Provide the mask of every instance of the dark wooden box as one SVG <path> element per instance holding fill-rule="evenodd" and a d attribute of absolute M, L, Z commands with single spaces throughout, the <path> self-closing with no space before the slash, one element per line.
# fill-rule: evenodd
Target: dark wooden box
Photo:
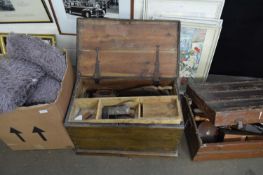
<path fill-rule="evenodd" d="M 65 122 L 67 130 L 75 146 L 77 153 L 96 154 L 129 155 L 127 156 L 176 156 L 177 152 L 177 146 L 181 138 L 184 126 L 180 100 L 177 95 L 177 88 L 179 41 L 180 22 L 176 21 L 166 22 L 152 21 L 116 20 L 102 19 L 78 19 L 77 45 L 78 53 L 77 67 L 78 75 L 77 80 L 71 102 Z M 143 94 L 139 96 L 104 97 L 100 96 L 95 98 L 86 97 L 85 92 L 107 89 L 111 89 L 114 91 L 121 91 L 126 89 L 142 87 L 140 86 L 171 87 L 171 94 L 164 96 L 144 96 Z M 124 119 L 104 119 L 102 116 L 102 110 L 104 106 L 112 106 L 127 102 L 132 102 L 135 107 L 135 114 L 134 118 Z M 93 109 L 93 118 L 76 120 L 76 114 L 81 110 L 86 108 Z"/>
<path fill-rule="evenodd" d="M 184 119 L 186 123 L 185 130 L 185 134 L 187 139 L 190 152 L 193 160 L 212 160 L 223 159 L 242 158 L 263 157 L 263 136 L 259 135 L 257 139 L 240 140 L 235 138 L 230 139 L 227 141 L 219 141 L 206 143 L 201 139 L 201 135 L 196 122 L 196 116 L 193 111 L 193 106 L 199 108 L 204 114 L 213 124 L 213 125 L 218 127 L 233 126 L 240 124 L 240 123 L 244 125 L 252 123 L 262 123 L 263 121 L 261 117 L 263 109 L 263 80 L 256 80 L 254 81 L 228 82 L 195 84 L 189 85 L 187 89 L 186 94 L 182 99 L 182 103 Z"/>

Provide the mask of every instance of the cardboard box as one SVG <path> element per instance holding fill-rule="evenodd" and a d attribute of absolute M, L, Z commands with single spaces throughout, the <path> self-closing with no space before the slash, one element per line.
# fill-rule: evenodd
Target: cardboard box
<path fill-rule="evenodd" d="M 73 72 L 71 62 L 67 55 L 66 57 L 67 63 L 67 68 L 65 72 L 64 78 L 61 84 L 61 89 L 57 97 L 56 101 L 50 104 L 44 104 L 27 107 L 19 107 L 14 111 L 0 114 L 0 136 L 1 140 L 7 144 L 11 149 L 16 150 L 27 150 L 50 149 L 70 149 L 74 147 L 63 125 L 63 121 L 66 113 L 71 96 L 74 80 Z"/>

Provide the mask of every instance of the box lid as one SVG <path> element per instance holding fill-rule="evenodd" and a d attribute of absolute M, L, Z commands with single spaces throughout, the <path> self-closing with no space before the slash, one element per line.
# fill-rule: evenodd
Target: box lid
<path fill-rule="evenodd" d="M 178 63 L 180 23 L 179 21 L 149 21 L 127 20 L 94 19 L 78 19 L 77 30 L 77 48 L 78 60 L 77 65 L 80 76 L 93 78 L 98 81 L 101 79 L 114 78 L 129 78 L 150 79 L 154 79 L 154 81 L 159 81 L 163 79 L 175 79 L 178 75 Z"/>
<path fill-rule="evenodd" d="M 251 123 L 263 123 L 263 80 L 254 80 L 252 81 L 240 81 L 228 82 L 210 83 L 192 84 L 187 87 L 186 94 L 191 98 L 193 102 L 197 107 L 203 111 L 207 118 L 216 126 L 239 125 Z"/>

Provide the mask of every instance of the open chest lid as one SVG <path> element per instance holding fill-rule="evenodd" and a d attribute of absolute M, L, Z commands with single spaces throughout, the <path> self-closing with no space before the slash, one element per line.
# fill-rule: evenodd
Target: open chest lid
<path fill-rule="evenodd" d="M 243 81 L 224 82 L 216 83 L 210 83 L 192 84 L 188 85 L 186 93 L 187 95 L 192 101 L 205 115 L 216 126 L 241 125 L 246 124 L 259 123 L 263 123 L 263 80 L 257 80 Z"/>
<path fill-rule="evenodd" d="M 78 62 L 77 60 L 78 71 L 81 77 L 85 77 L 100 81 L 100 79 L 106 79 L 121 78 L 126 79 L 130 78 L 143 79 L 153 79 L 153 81 L 157 82 L 163 79 L 174 80 L 178 77 L 178 62 L 180 21 L 149 21 L 127 20 L 94 19 L 78 19 L 77 28 L 77 48 Z"/>

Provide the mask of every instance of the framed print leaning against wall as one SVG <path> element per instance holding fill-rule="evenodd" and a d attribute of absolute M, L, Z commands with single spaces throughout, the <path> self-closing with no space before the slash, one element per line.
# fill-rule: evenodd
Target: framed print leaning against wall
<path fill-rule="evenodd" d="M 52 22 L 52 19 L 46 5 L 44 0 L 0 0 L 0 23 L 43 23 Z"/>
<path fill-rule="evenodd" d="M 208 75 L 218 41 L 222 26 L 222 20 L 196 20 L 180 18 L 159 17 L 152 19 L 165 20 L 181 20 L 180 48 L 180 78 L 193 78 L 201 80 L 206 80 Z"/>
<path fill-rule="evenodd" d="M 187 78 L 193 78 L 202 80 L 206 80 L 210 67 L 221 30 L 222 25 L 222 21 L 220 18 L 224 4 L 225 0 L 153 0 L 135 0 L 134 5 L 134 19 L 157 20 L 181 20 L 180 56 L 180 76 L 183 80 Z"/>
<path fill-rule="evenodd" d="M 137 19 L 150 19 L 155 16 L 156 17 L 160 16 L 179 17 L 185 18 L 202 19 L 220 19 L 222 12 L 224 6 L 225 0 L 160 0 L 134 0 L 134 18 Z"/>
<path fill-rule="evenodd" d="M 56 46 L 56 35 L 52 34 L 28 34 L 26 35 L 30 35 L 34 37 L 40 38 L 40 39 L 48 44 L 53 45 L 51 46 Z M 0 55 L 3 55 L 7 54 L 7 50 L 6 48 L 7 42 L 7 38 L 9 33 L 0 33 Z"/>

